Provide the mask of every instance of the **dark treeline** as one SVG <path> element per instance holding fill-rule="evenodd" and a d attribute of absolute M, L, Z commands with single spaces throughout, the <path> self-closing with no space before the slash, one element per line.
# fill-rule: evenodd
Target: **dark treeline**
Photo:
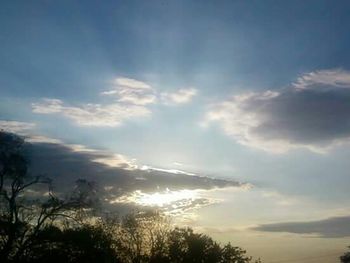
<path fill-rule="evenodd" d="M 24 139 L 18 136 L 10 133 L 0 131 L 0 261 L 8 263 L 13 262 L 25 263 L 38 262 L 87 262 L 115 263 L 119 262 L 132 263 L 150 262 L 205 263 L 248 263 L 253 261 L 243 249 L 228 244 L 222 245 L 206 235 L 194 232 L 191 228 L 178 228 L 171 225 L 168 218 L 157 212 L 135 212 L 121 218 L 113 215 L 98 213 L 99 199 L 93 183 L 83 180 L 78 180 L 69 194 L 55 194 L 52 188 L 50 179 L 39 175 L 33 176 L 28 173 L 28 162 L 23 153 Z M 345 253 L 341 262 L 348 262 L 349 257 Z"/>

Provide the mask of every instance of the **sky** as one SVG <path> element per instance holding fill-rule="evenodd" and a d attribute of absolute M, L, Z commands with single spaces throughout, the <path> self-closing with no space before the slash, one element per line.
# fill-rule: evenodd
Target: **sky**
<path fill-rule="evenodd" d="M 334 262 L 350 243 L 349 171 L 350 137 L 350 14 L 350 3 L 346 1 L 138 1 L 12 1 L 0 2 L 0 128 L 25 136 L 31 144 L 33 171 L 51 173 L 57 180 L 58 189 L 63 189 L 67 180 L 84 176 L 94 179 L 104 190 L 108 208 L 124 211 L 133 206 L 158 207 L 174 216 L 176 222 L 189 225 L 222 241 L 228 241 L 244 247 L 267 262 Z"/>

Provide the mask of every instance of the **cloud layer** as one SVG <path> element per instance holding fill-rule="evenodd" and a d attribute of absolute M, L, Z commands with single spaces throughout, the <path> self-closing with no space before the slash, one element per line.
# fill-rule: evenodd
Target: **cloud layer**
<path fill-rule="evenodd" d="M 53 179 L 53 186 L 56 193 L 63 195 L 70 191 L 72 186 L 77 179 L 84 179 L 95 182 L 98 189 L 103 208 L 111 211 L 115 211 L 121 213 L 129 211 L 132 209 L 148 209 L 153 207 L 160 201 L 164 200 L 163 194 L 168 200 L 162 205 L 162 209 L 170 213 L 180 214 L 188 210 L 208 205 L 213 203 L 211 199 L 194 196 L 185 195 L 178 199 L 178 193 L 187 193 L 194 192 L 199 189 L 206 190 L 215 188 L 236 187 L 245 187 L 245 185 L 235 181 L 217 179 L 201 176 L 189 175 L 188 173 L 168 170 L 139 167 L 134 160 L 120 154 L 114 154 L 101 150 L 96 150 L 88 148 L 82 145 L 66 144 L 59 141 L 51 140 L 35 140 L 30 143 L 25 144 L 25 152 L 28 156 L 30 165 L 29 174 L 34 175 L 43 175 L 48 176 Z M 142 203 L 135 199 L 125 199 L 126 197 L 133 196 L 134 193 L 142 193 L 141 200 L 149 200 L 148 202 Z M 47 189 L 36 189 L 36 195 L 44 194 Z M 157 197 L 161 194 L 161 199 Z"/>
<path fill-rule="evenodd" d="M 307 148 L 314 151 L 325 151 L 335 145 L 348 142 L 350 137 L 350 72 L 341 70 L 326 70 L 305 74 L 289 87 L 275 91 L 253 92 L 234 96 L 232 99 L 213 105 L 206 115 L 206 122 L 217 122 L 226 134 L 241 144 L 275 153 L 282 153 L 294 148 Z"/>
<path fill-rule="evenodd" d="M 270 224 L 266 224 L 258 226 L 252 229 L 255 230 L 269 232 L 285 232 L 299 234 L 306 234 L 315 235 L 327 238 L 331 238 L 350 237 L 350 216 L 344 216 L 342 217 L 334 217 L 322 220 L 317 221 L 303 222 L 290 222 Z"/>
<path fill-rule="evenodd" d="M 61 100 L 48 98 L 42 99 L 40 102 L 32 103 L 32 112 L 40 114 L 60 114 L 74 121 L 77 125 L 86 126 L 98 126 L 113 127 L 121 125 L 124 121 L 135 118 L 146 117 L 151 115 L 150 105 L 155 104 L 161 99 L 161 104 L 184 104 L 190 102 L 197 93 L 197 90 L 193 88 L 185 89 L 181 89 L 172 93 L 162 93 L 158 94 L 157 91 L 148 84 L 134 79 L 126 78 L 116 78 L 113 83 L 113 89 L 101 92 L 101 95 L 108 96 L 113 98 L 113 102 L 105 104 L 95 104 L 91 103 L 72 106 L 65 103 Z"/>

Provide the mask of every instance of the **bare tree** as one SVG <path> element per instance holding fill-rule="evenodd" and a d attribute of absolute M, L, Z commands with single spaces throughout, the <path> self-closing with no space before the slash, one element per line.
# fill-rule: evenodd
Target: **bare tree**
<path fill-rule="evenodd" d="M 25 157 L 24 152 L 24 139 L 16 135 L 4 132 L 0 132 L 0 257 L 8 261 L 15 260 L 25 256 L 26 252 L 34 245 L 39 232 L 49 225 L 52 225 L 58 222 L 63 223 L 78 223 L 83 217 L 81 216 L 97 199 L 91 183 L 84 180 L 78 180 L 75 188 L 73 192 L 69 197 L 61 198 L 54 194 L 50 179 L 42 175 L 36 176 L 30 176 L 28 173 L 28 161 Z"/>

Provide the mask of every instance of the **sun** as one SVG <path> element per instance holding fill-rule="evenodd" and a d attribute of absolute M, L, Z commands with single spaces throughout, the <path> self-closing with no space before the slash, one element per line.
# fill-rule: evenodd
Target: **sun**
<path fill-rule="evenodd" d="M 197 195 L 195 191 L 188 190 L 170 191 L 168 188 L 166 191 L 162 192 L 158 192 L 150 194 L 143 193 L 136 201 L 138 204 L 146 206 L 155 206 L 162 207 L 168 205 L 169 205 L 178 201 L 183 200 L 195 199 Z"/>
<path fill-rule="evenodd" d="M 165 191 L 159 192 L 149 193 L 145 193 L 139 190 L 134 191 L 133 193 L 127 196 L 120 197 L 110 203 L 126 203 L 130 202 L 135 203 L 142 206 L 157 207 L 163 207 L 171 205 L 176 203 L 180 201 L 187 201 L 194 200 L 198 198 L 198 192 L 195 190 L 188 190 L 186 189 L 174 191 L 167 189 Z"/>

